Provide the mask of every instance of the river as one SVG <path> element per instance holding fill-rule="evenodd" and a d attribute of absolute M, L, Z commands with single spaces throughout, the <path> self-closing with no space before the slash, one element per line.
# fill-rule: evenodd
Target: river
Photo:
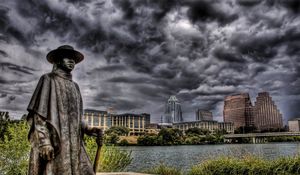
<path fill-rule="evenodd" d="M 177 167 L 185 171 L 191 168 L 192 165 L 195 165 L 207 159 L 211 159 L 220 156 L 232 156 L 239 157 L 250 154 L 259 156 L 268 159 L 273 159 L 278 157 L 287 156 L 294 156 L 300 153 L 300 143 L 269 143 L 267 144 L 234 144 L 212 145 L 194 145 L 172 146 L 137 146 L 119 147 L 123 150 L 132 151 L 132 155 L 133 159 L 132 163 L 127 167 L 127 171 L 139 171 L 151 168 L 161 163 L 168 165 Z"/>

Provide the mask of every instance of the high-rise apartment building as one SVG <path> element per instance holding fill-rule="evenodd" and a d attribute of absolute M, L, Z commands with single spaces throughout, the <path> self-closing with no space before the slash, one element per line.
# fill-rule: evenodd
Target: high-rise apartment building
<path fill-rule="evenodd" d="M 282 128 L 283 126 L 282 115 L 272 99 L 272 97 L 270 97 L 268 92 L 260 92 L 262 93 L 258 93 L 258 95 L 256 99 L 254 110 L 254 124 L 257 128 L 259 130 L 278 129 Z"/>
<path fill-rule="evenodd" d="M 229 122 L 234 123 L 234 127 L 237 128 L 247 126 L 253 126 L 253 108 L 251 102 L 250 97 L 248 93 L 243 93 L 239 94 L 232 95 L 225 97 L 224 106 L 223 116 L 224 118 L 224 122 Z"/>
<path fill-rule="evenodd" d="M 182 116 L 181 105 L 179 101 L 176 97 L 177 96 L 170 96 L 166 104 L 165 110 L 165 114 L 163 122 L 166 123 L 173 123 L 182 122 L 183 120 Z"/>
<path fill-rule="evenodd" d="M 212 112 L 211 112 L 207 110 L 197 109 L 196 114 L 196 121 L 212 121 L 213 119 L 213 117 Z"/>
<path fill-rule="evenodd" d="M 283 127 L 282 115 L 279 110 L 270 96 L 268 92 L 259 92 L 254 106 L 252 106 L 250 98 L 248 93 L 244 93 L 233 95 L 228 96 L 225 98 L 223 116 L 224 114 L 224 122 L 230 122 L 234 123 L 235 128 L 238 128 L 242 126 L 251 127 L 256 127 L 258 130 L 279 129 Z"/>

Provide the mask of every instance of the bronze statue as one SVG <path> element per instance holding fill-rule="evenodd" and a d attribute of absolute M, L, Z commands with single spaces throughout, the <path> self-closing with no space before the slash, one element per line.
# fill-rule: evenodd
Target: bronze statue
<path fill-rule="evenodd" d="M 84 58 L 83 54 L 75 50 L 71 46 L 63 45 L 52 51 L 47 54 L 47 60 L 53 64 L 53 71 L 42 76 L 39 81 L 28 107 L 29 113 L 27 119 L 31 126 L 28 136 L 32 147 L 30 155 L 29 170 L 29 175 L 94 175 L 93 167 L 84 147 L 83 142 L 83 133 L 90 135 L 101 136 L 101 130 L 97 128 L 91 128 L 82 121 L 83 111 L 81 94 L 78 85 L 72 79 L 71 72 L 77 63 L 81 62 Z"/>

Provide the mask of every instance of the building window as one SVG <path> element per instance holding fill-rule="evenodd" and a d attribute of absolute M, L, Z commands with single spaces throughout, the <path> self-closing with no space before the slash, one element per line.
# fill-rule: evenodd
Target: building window
<path fill-rule="evenodd" d="M 92 125 L 91 121 L 92 123 L 92 116 L 88 116 L 88 125 L 91 126 Z"/>
<path fill-rule="evenodd" d="M 94 116 L 93 121 L 93 126 L 99 126 L 99 116 Z"/>
<path fill-rule="evenodd" d="M 138 128 L 139 121 L 138 118 L 135 118 L 134 123 L 134 128 Z"/>
<path fill-rule="evenodd" d="M 104 126 L 104 117 L 106 116 L 102 115 L 101 118 L 101 126 Z"/>

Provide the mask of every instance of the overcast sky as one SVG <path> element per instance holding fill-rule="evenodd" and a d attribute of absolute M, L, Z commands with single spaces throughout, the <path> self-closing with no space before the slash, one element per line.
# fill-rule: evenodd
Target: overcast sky
<path fill-rule="evenodd" d="M 114 107 L 118 113 L 125 112 L 132 112 L 137 113 L 146 112 L 151 114 L 153 122 L 158 121 L 164 110 L 164 105 L 170 95 L 176 95 L 182 104 L 183 116 L 185 120 L 190 120 L 194 117 L 196 108 L 200 108 L 212 110 L 216 120 L 222 120 L 224 96 L 241 92 L 249 92 L 253 103 L 259 91 L 269 91 L 285 119 L 300 117 L 300 55 L 300 1 L 283 0 L 279 1 L 239 0 L 217 1 L 141 0 L 65 0 L 11 0 L 0 2 L 0 111 L 10 111 L 11 116 L 18 117 L 24 114 L 39 77 L 43 74 L 51 71 L 52 67 L 46 60 L 46 54 L 61 45 L 68 44 L 84 54 L 85 60 L 77 65 L 73 73 L 74 79 L 80 86 L 85 108 L 104 110 L 108 107 Z"/>

